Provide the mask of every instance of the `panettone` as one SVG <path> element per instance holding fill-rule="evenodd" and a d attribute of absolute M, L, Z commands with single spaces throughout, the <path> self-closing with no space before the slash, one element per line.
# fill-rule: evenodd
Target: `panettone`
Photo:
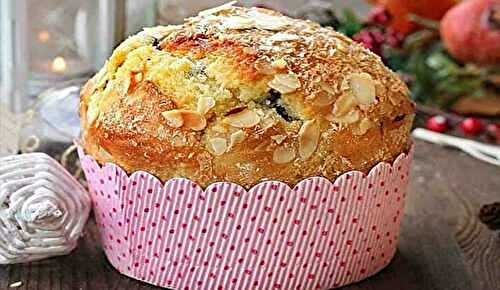
<path fill-rule="evenodd" d="M 415 108 L 407 88 L 394 72 L 385 67 L 380 58 L 347 37 L 313 22 L 289 18 L 273 11 L 257 8 L 246 8 L 224 5 L 201 13 L 182 24 L 149 28 L 125 41 L 116 49 L 107 63 L 84 87 L 81 94 L 82 143 L 86 152 L 102 163 L 109 162 L 117 164 L 130 173 L 139 170 L 147 171 L 164 181 L 174 177 L 185 177 L 203 186 L 219 181 L 230 181 L 249 188 L 263 180 L 279 180 L 292 185 L 310 176 L 323 176 L 332 180 L 344 172 L 355 170 L 366 172 L 380 161 L 392 162 L 399 154 L 408 151 L 412 143 L 409 135 Z"/>

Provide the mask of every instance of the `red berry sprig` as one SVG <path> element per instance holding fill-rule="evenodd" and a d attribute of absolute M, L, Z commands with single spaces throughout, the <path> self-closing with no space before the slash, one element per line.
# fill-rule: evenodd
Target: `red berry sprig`
<path fill-rule="evenodd" d="M 376 7 L 372 8 L 368 15 L 368 19 L 369 23 L 374 24 L 385 26 L 391 21 L 392 17 L 390 13 L 382 6 L 374 6 Z"/>
<path fill-rule="evenodd" d="M 463 133 L 466 135 L 474 136 L 479 134 L 483 130 L 483 126 L 482 122 L 475 118 L 469 117 L 460 122 L 459 126 Z"/>
<path fill-rule="evenodd" d="M 453 129 L 453 127 L 457 126 L 463 135 L 471 137 L 474 136 L 498 144 L 500 144 L 500 123 L 492 123 L 486 124 L 481 120 L 472 117 L 464 118 L 445 113 L 441 114 L 429 117 L 425 122 L 425 127 L 429 130 L 441 133 L 443 133 Z"/>
<path fill-rule="evenodd" d="M 500 144 L 500 123 L 495 124 L 493 123 L 486 125 L 486 133 L 488 138 L 497 143 Z"/>
<path fill-rule="evenodd" d="M 442 133 L 447 131 L 449 127 L 448 121 L 446 117 L 439 115 L 437 115 L 430 118 L 426 121 L 426 128 L 432 131 L 438 132 Z"/>
<path fill-rule="evenodd" d="M 366 48 L 382 57 L 383 47 L 386 46 L 393 48 L 400 48 L 404 40 L 404 35 L 386 26 L 391 21 L 391 17 L 387 10 L 382 7 L 376 7 L 369 13 L 369 18 L 368 25 L 353 36 L 354 40 L 362 44 Z"/>
<path fill-rule="evenodd" d="M 382 47 L 385 42 L 385 38 L 383 33 L 380 29 L 376 28 L 371 28 L 367 29 L 363 29 L 352 37 L 357 42 L 361 44 L 366 48 L 370 50 L 378 55 L 382 55 Z"/>

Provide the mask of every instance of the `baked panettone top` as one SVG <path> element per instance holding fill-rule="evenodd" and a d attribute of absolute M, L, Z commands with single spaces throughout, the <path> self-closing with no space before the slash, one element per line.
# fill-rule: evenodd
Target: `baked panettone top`
<path fill-rule="evenodd" d="M 115 51 L 102 70 L 88 82 L 82 91 L 81 108 L 84 148 L 100 162 L 114 162 L 128 171 L 145 170 L 163 179 L 180 176 L 189 178 L 203 185 L 224 180 L 250 186 L 264 179 L 276 179 L 292 184 L 308 176 L 325 176 L 331 179 L 346 171 L 355 169 L 365 171 L 380 161 L 391 161 L 410 146 L 409 132 L 414 114 L 414 105 L 408 98 L 408 89 L 397 75 L 384 66 L 380 58 L 345 36 L 313 22 L 293 19 L 267 9 L 234 7 L 230 3 L 203 12 L 182 24 L 149 28 L 123 42 Z"/>

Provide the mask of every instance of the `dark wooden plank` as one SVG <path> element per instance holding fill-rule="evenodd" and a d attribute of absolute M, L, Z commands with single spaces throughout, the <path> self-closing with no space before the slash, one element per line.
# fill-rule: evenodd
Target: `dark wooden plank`
<path fill-rule="evenodd" d="M 419 289 L 483 289 L 493 290 L 500 289 L 500 239 L 497 233 L 492 232 L 479 222 L 476 215 L 480 205 L 500 199 L 500 169 L 475 160 L 456 151 L 417 141 L 411 184 L 402 229 L 398 253 L 392 263 L 378 274 L 360 283 L 342 288 L 367 290 L 396 289 L 414 290 Z M 77 249 L 68 256 L 49 259 L 24 265 L 0 266 L 0 289 L 8 289 L 12 282 L 22 281 L 22 286 L 15 289 L 79 289 L 83 290 L 106 289 L 130 289 L 135 290 L 160 289 L 123 276 L 113 269 L 106 260 L 98 241 L 98 233 L 94 221 L 91 220 Z"/>
<path fill-rule="evenodd" d="M 478 165 L 477 161 L 462 153 L 454 154 L 452 158 L 447 158 L 448 153 L 434 156 L 435 163 L 446 163 L 448 168 L 438 168 L 437 173 L 442 184 L 446 184 L 449 189 L 446 193 L 451 201 L 448 207 L 448 222 L 453 224 L 456 241 L 479 284 L 479 289 L 500 289 L 500 239 L 498 233 L 490 230 L 478 220 L 477 215 L 482 204 L 490 203 L 500 200 L 500 169 L 492 165 L 484 164 Z"/>
<path fill-rule="evenodd" d="M 443 172 L 448 171 L 449 159 L 454 159 L 459 155 L 456 151 L 444 149 L 433 145 L 417 142 L 416 146 L 412 176 L 402 228 L 398 254 L 392 263 L 380 274 L 366 281 L 345 289 L 477 289 L 481 289 L 481 278 L 473 274 L 461 247 L 456 238 L 456 220 L 459 216 L 460 201 L 456 197 L 453 187 L 443 177 Z M 460 159 L 463 168 L 467 163 L 472 167 L 468 169 L 473 176 L 478 171 L 472 170 L 477 167 L 489 167 L 481 162 L 467 158 Z M 476 176 L 477 181 L 472 184 L 485 180 L 488 176 Z M 493 196 L 495 191 L 490 191 L 489 196 Z M 492 181 L 498 185 L 500 181 Z M 499 172 L 499 168 L 493 168 Z"/>

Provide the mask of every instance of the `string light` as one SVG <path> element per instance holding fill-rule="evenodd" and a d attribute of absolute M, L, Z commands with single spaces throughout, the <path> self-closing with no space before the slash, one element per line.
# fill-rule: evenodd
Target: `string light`
<path fill-rule="evenodd" d="M 43 30 L 38 33 L 38 39 L 41 43 L 45 43 L 49 41 L 51 36 L 49 32 L 45 30 Z"/>
<path fill-rule="evenodd" d="M 51 66 L 51 70 L 56 73 L 63 73 L 66 71 L 67 67 L 66 60 L 62 57 L 58 56 L 53 59 Z"/>

